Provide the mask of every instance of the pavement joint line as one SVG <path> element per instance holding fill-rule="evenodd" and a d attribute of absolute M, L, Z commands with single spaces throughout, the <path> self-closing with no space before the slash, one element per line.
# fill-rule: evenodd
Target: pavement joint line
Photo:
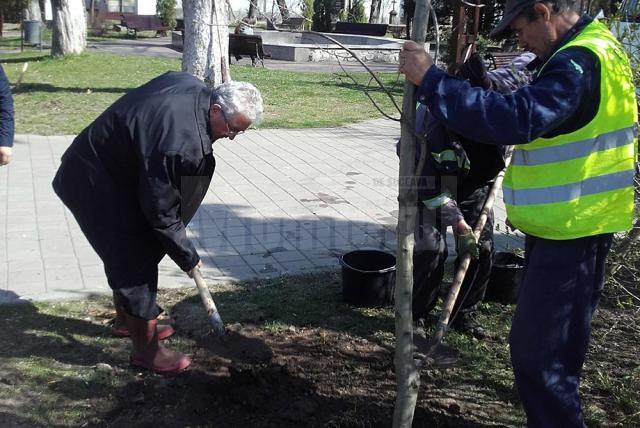
<path fill-rule="evenodd" d="M 271 277 L 322 270 L 337 270 L 336 255 L 361 248 L 378 248 L 392 252 L 395 244 L 395 225 L 389 222 L 397 208 L 396 198 L 388 196 L 398 190 L 386 181 L 397 180 L 395 151 L 387 130 L 381 131 L 383 142 L 369 141 L 385 122 L 380 119 L 359 125 L 325 129 L 318 131 L 261 129 L 247 135 L 243 145 L 215 145 L 219 166 L 201 207 L 189 227 L 189 235 L 214 276 L 237 281 L 246 279 Z M 69 211 L 62 208 L 64 239 L 69 239 L 71 248 L 64 248 L 46 220 L 36 216 L 39 254 L 47 287 L 39 298 L 79 295 L 85 292 L 109 293 L 98 259 L 86 242 Z M 13 174 L 7 167 L 1 170 L 0 183 L 12 183 L 25 175 L 31 178 L 35 204 L 54 211 L 57 200 L 48 182 L 51 178 L 43 173 L 47 169 L 38 152 L 38 158 L 32 155 L 20 174 Z M 65 289 L 64 280 L 47 278 L 47 272 L 64 276 L 64 264 L 43 256 L 43 245 L 48 245 L 41 238 L 46 235 L 53 238 L 68 257 L 77 271 L 67 277 L 80 276 Z M 59 163 L 58 158 L 74 137 L 47 137 L 23 136 L 28 143 L 23 148 L 33 155 L 36 144 L 49 144 L 50 168 L 56 169 Z M 0 212 L 4 217 L 4 259 L 6 286 L 1 287 L 9 290 L 8 235 L 10 204 L 16 199 L 8 192 L 0 194 L 6 205 Z M 160 283 L 165 287 L 180 286 L 171 259 L 162 262 Z M 511 247 L 522 239 L 496 230 L 497 239 Z M 43 287 L 34 283 L 21 294 L 19 285 L 15 287 L 17 295 L 34 296 L 36 287 Z M 245 235 L 226 237 L 225 227 L 239 228 Z M 319 193 L 347 200 L 352 204 L 334 204 Z M 371 177 L 379 177 L 385 185 L 372 188 L 375 184 Z M 34 244 L 23 253 L 36 249 Z M 377 148 L 369 157 L 372 145 Z"/>

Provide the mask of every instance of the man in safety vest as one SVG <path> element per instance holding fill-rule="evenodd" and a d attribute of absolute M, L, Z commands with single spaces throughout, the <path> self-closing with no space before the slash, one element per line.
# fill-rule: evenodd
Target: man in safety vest
<path fill-rule="evenodd" d="M 406 41 L 400 56 L 400 71 L 418 87 L 417 96 L 430 110 L 431 114 L 453 131 L 480 143 L 516 146 L 504 183 L 504 196 L 508 217 L 512 224 L 526 234 L 525 253 L 526 265 L 510 336 L 510 348 L 516 383 L 530 427 L 583 427 L 584 421 L 578 390 L 580 375 L 589 340 L 591 319 L 604 285 L 605 261 L 614 233 L 631 229 L 633 213 L 633 178 L 637 152 L 637 108 L 631 70 L 628 59 L 620 44 L 602 23 L 574 12 L 572 0 L 507 0 L 503 18 L 491 35 L 501 35 L 510 30 L 515 33 L 521 47 L 536 54 L 541 64 L 531 83 L 509 95 L 485 91 L 453 77 L 433 65 L 433 59 L 416 43 Z"/>

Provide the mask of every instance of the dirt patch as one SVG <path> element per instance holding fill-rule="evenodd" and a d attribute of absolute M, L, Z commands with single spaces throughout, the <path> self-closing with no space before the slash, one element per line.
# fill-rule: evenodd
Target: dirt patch
<path fill-rule="evenodd" d="M 198 350 L 191 370 L 169 378 L 145 373 L 140 381 L 131 385 L 105 420 L 108 425 L 117 426 L 137 420 L 140 426 L 161 423 L 166 426 L 236 426 L 292 427 L 309 426 L 390 426 L 395 396 L 395 382 L 392 349 L 379 340 L 320 328 L 285 328 L 279 331 L 266 331 L 258 325 L 234 323 L 228 326 L 229 333 L 223 341 L 212 338 L 199 305 L 186 304 L 176 306 L 172 313 L 180 333 L 196 341 Z M 482 373 L 470 374 L 458 351 L 445 347 L 437 355 L 435 364 L 423 370 L 421 388 L 413 426 L 521 426 L 524 421 L 514 389 Z M 628 369 L 638 366 L 633 360 L 636 351 L 631 347 L 620 349 L 620 341 L 630 343 L 632 331 L 616 329 L 607 333 L 600 328 L 612 322 L 613 313 L 600 310 L 596 324 L 596 343 L 592 348 L 583 393 L 590 420 L 606 426 L 625 419 L 618 407 L 606 403 L 616 398 L 605 392 L 597 381 L 597 371 L 606 366 L 613 378 L 628 376 Z M 615 355 L 608 354 L 607 364 L 593 356 L 605 349 L 612 340 L 617 344 Z M 484 344 L 488 349 L 506 344 L 501 338 Z M 425 342 L 417 337 L 417 345 Z"/>
<path fill-rule="evenodd" d="M 165 426 L 192 426 L 209 425 L 219 427 L 255 426 L 274 427 L 327 426 L 386 426 L 390 425 L 393 408 L 395 381 L 390 350 L 364 338 L 318 329 L 290 329 L 275 333 L 267 332 L 255 326 L 235 324 L 224 341 L 190 332 L 202 348 L 194 357 L 194 363 L 190 370 L 180 375 L 165 377 L 148 374 L 122 392 L 118 403 L 104 421 L 111 426 L 130 425 L 135 420 L 139 426 L 161 423 Z M 436 414 L 461 413 L 461 406 L 451 399 L 429 401 L 435 407 L 433 416 L 419 410 L 416 420 L 418 426 L 435 420 Z M 461 426 L 452 422 L 452 426 Z"/>
<path fill-rule="evenodd" d="M 114 315 L 108 298 L 73 303 L 0 306 L 0 343 L 12 345 L 0 347 L 0 427 L 47 426 L 170 427 L 203 426 L 228 427 L 348 427 L 391 426 L 396 389 L 393 359 L 393 309 L 366 309 L 350 307 L 342 302 L 340 285 L 334 273 L 301 278 L 218 289 L 214 296 L 229 331 L 224 341 L 213 338 L 199 298 L 190 290 L 163 291 L 161 302 L 172 318 L 178 333 L 167 341 L 168 348 L 192 354 L 194 363 L 187 372 L 163 376 L 128 366 L 129 341 L 110 337 L 107 322 Z M 455 427 L 494 426 L 523 426 L 525 421 L 513 384 L 507 340 L 513 307 L 494 304 L 482 304 L 479 319 L 490 333 L 488 340 L 478 341 L 452 331 L 446 335 L 446 345 L 435 355 L 435 363 L 423 368 L 414 426 Z M 597 312 L 581 389 L 588 426 L 639 426 L 640 365 L 637 360 L 638 312 L 604 304 Z M 418 336 L 414 339 L 420 353 L 427 341 Z"/>

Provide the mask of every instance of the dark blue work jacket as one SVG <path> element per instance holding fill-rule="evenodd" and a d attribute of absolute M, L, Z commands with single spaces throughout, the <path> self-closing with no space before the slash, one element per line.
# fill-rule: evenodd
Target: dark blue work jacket
<path fill-rule="evenodd" d="M 417 92 L 418 101 L 427 105 L 430 112 L 450 130 L 471 140 L 485 144 L 504 145 L 525 144 L 539 137 L 549 138 L 557 135 L 569 133 L 581 128 L 595 117 L 600 95 L 600 64 L 596 55 L 584 47 L 570 47 L 540 62 L 544 66 L 531 83 L 508 95 L 471 86 L 465 81 L 449 75 L 435 66 L 431 67 L 425 75 Z M 585 15 L 574 26 L 556 45 L 551 52 L 555 52 L 569 41 L 593 19 Z"/>

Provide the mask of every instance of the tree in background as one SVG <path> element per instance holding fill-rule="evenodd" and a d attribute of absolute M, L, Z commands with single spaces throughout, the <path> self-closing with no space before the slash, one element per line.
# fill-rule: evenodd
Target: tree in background
<path fill-rule="evenodd" d="M 29 0 L 27 6 L 26 12 L 24 18 L 30 20 L 38 21 L 42 21 L 42 15 L 39 0 Z"/>
<path fill-rule="evenodd" d="M 367 23 L 367 18 L 365 12 L 364 0 L 354 0 L 349 11 L 348 22 L 361 23 Z"/>
<path fill-rule="evenodd" d="M 78 54 L 83 52 L 86 46 L 86 31 L 85 8 L 83 0 L 52 0 L 53 16 L 52 45 L 51 53 L 55 56 L 61 56 L 69 54 Z"/>
<path fill-rule="evenodd" d="M 258 13 L 257 0 L 249 0 L 249 4 L 248 11 L 246 17 L 241 20 L 251 25 L 255 25 L 257 21 Z"/>
<path fill-rule="evenodd" d="M 485 7 L 481 9 L 481 20 L 479 32 L 484 36 L 487 36 L 499 21 L 501 19 L 505 4 L 505 0 L 496 0 L 492 2 L 485 2 Z"/>
<path fill-rule="evenodd" d="M 312 29 L 313 31 L 324 32 L 330 32 L 332 29 L 331 15 L 334 5 L 334 0 L 313 0 L 313 15 L 312 22 L 313 20 Z"/>
<path fill-rule="evenodd" d="M 314 10 L 313 0 L 301 0 L 300 3 L 301 13 L 305 20 L 304 24 L 304 28 L 310 28 L 313 20 Z"/>
<path fill-rule="evenodd" d="M 369 19 L 369 23 L 379 23 L 380 21 L 380 17 L 382 2 L 382 0 L 371 0 L 371 5 Z"/>
<path fill-rule="evenodd" d="M 176 0 L 156 0 L 156 12 L 160 18 L 164 26 L 169 27 L 172 31 L 176 26 L 176 13 L 175 11 L 177 3 Z"/>
<path fill-rule="evenodd" d="M 226 2 L 218 0 L 183 0 L 184 21 L 182 70 L 189 73 L 206 82 L 209 86 L 214 87 L 230 80 L 228 57 L 228 23 Z"/>
<path fill-rule="evenodd" d="M 290 16 L 288 8 L 285 0 L 276 0 L 277 5 L 281 15 L 283 21 L 288 21 Z"/>

